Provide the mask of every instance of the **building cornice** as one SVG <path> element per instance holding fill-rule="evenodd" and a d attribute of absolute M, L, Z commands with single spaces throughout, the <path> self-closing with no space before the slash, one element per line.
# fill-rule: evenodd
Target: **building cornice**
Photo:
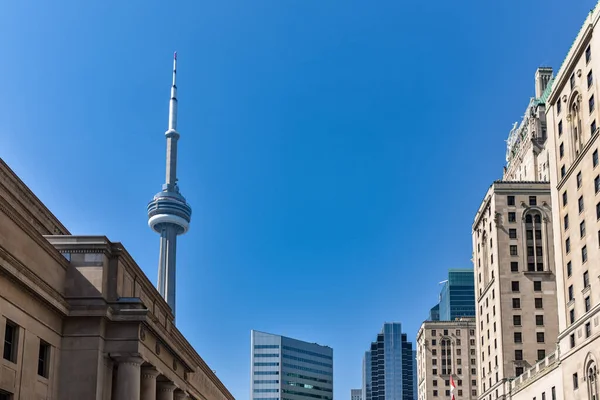
<path fill-rule="evenodd" d="M 30 222 L 33 224 L 40 235 L 49 234 L 58 234 L 69 235 L 70 233 L 64 226 L 14 172 L 0 157 L 0 184 L 7 189 L 7 193 L 15 199 L 29 215 Z"/>
<path fill-rule="evenodd" d="M 64 299 L 63 295 L 38 276 L 20 261 L 2 247 L 0 245 L 0 273 L 6 275 L 8 278 L 17 283 L 52 308 L 65 316 L 69 315 L 69 303 Z"/>

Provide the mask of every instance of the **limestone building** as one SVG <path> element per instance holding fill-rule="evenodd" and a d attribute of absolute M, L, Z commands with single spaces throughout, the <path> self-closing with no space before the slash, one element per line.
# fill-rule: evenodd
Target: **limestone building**
<path fill-rule="evenodd" d="M 522 377 L 510 384 L 514 399 L 528 399 L 543 395 L 550 399 L 560 398 L 578 400 L 598 399 L 598 359 L 600 355 L 600 281 L 600 188 L 599 145 L 597 124 L 600 118 L 595 102 L 600 95 L 595 77 L 600 69 L 600 35 L 596 32 L 600 11 L 597 4 L 586 19 L 554 80 L 552 91 L 547 102 L 547 113 L 552 200 L 555 252 L 557 268 L 557 284 L 559 334 L 556 352 L 528 371 Z"/>
<path fill-rule="evenodd" d="M 511 129 L 507 143 L 507 164 L 504 170 L 503 180 L 494 182 L 488 191 L 476 215 L 473 227 L 473 256 L 477 305 L 477 356 L 480 399 L 493 400 L 508 395 L 506 384 L 554 351 L 558 328 L 552 206 L 549 179 L 550 179 L 547 124 L 545 115 L 546 105 L 553 84 L 551 68 L 539 68 L 535 75 L 535 97 L 530 100 L 522 121 Z"/>
<path fill-rule="evenodd" d="M 0 158 L 0 339 L 3 344 L 3 356 L 0 360 L 0 400 L 30 399 L 91 400 L 155 400 L 188 399 L 233 400 L 232 396 L 173 323 L 174 317 L 168 305 L 123 246 L 102 236 L 73 236 Z"/>
<path fill-rule="evenodd" d="M 418 400 L 443 399 L 449 399 L 451 391 L 451 376 L 455 385 L 454 395 L 456 400 L 477 400 L 476 335 L 476 324 L 474 318 L 461 318 L 454 321 L 425 321 L 418 332 L 416 341 L 417 345 Z"/>

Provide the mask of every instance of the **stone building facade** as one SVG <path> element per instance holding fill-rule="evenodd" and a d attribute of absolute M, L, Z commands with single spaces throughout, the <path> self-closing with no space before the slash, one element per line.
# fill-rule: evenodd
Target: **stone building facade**
<path fill-rule="evenodd" d="M 417 360 L 418 400 L 443 399 L 450 399 L 450 380 L 452 376 L 456 387 L 454 393 L 456 400 L 477 400 L 476 339 L 476 324 L 474 318 L 461 318 L 454 321 L 425 321 L 417 333 Z"/>
<path fill-rule="evenodd" d="M 544 182 L 522 182 L 496 181 L 490 187 L 476 216 L 473 226 L 473 256 L 477 305 L 476 329 L 477 339 L 477 362 L 480 399 L 503 399 L 506 395 L 504 383 L 522 374 L 528 368 L 554 351 L 558 329 L 555 267 L 554 258 L 553 227 L 551 222 L 550 191 L 549 184 Z"/>
<path fill-rule="evenodd" d="M 101 236 L 73 236 L 0 158 L 0 339 L 3 344 L 3 356 L 0 360 L 0 400 L 28 399 L 93 400 L 170 400 L 175 399 L 230 400 L 234 398 L 175 326 L 170 308 L 124 247 Z"/>

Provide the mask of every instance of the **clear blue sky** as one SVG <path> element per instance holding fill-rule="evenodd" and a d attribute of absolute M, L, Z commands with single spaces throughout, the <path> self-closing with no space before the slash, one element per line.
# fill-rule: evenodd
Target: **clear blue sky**
<path fill-rule="evenodd" d="M 335 349 L 335 398 L 347 398 L 351 387 L 361 387 L 361 357 L 385 321 L 401 321 L 412 340 L 434 302 L 448 267 L 470 267 L 472 218 L 491 181 L 501 176 L 507 135 L 513 123 L 521 118 L 533 90 L 535 68 L 542 64 L 558 68 L 594 0 L 565 0 L 357 1 L 338 0 L 170 1 L 24 1 L 3 1 L 0 17 L 0 154 L 74 234 L 104 234 L 114 241 L 122 241 L 154 283 L 157 279 L 158 237 L 147 227 L 146 204 L 163 184 L 165 148 L 172 51 L 179 51 L 180 187 L 193 207 L 192 228 L 178 245 L 178 326 L 238 400 L 249 398 L 250 329 L 257 329 L 329 345 Z"/>

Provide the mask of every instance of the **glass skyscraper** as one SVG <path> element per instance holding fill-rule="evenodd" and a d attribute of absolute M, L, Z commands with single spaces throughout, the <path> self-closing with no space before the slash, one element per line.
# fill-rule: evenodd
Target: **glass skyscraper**
<path fill-rule="evenodd" d="M 400 323 L 385 323 L 381 332 L 377 337 L 376 341 L 371 343 L 370 350 L 365 352 L 363 363 L 363 400 L 415 400 L 417 394 L 416 363 L 416 356 L 411 342 L 407 341 L 407 336 L 402 332 Z"/>
<path fill-rule="evenodd" d="M 448 273 L 448 280 L 445 282 L 440 294 L 439 313 L 439 321 L 452 321 L 461 317 L 475 317 L 476 308 L 475 303 L 475 295 L 474 274 L 472 269 L 450 269 Z"/>
<path fill-rule="evenodd" d="M 309 343 L 286 337 L 252 330 L 251 335 L 251 400 L 308 400 L 312 399 L 333 400 L 333 352 L 332 348 L 314 343 Z"/>

